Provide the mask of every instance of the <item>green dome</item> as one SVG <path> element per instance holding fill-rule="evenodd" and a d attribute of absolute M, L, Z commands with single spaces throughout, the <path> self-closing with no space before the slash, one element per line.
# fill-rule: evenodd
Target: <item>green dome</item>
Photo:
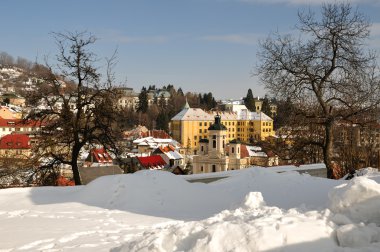
<path fill-rule="evenodd" d="M 227 130 L 227 128 L 222 124 L 221 123 L 221 119 L 220 115 L 216 115 L 215 117 L 215 121 L 214 124 L 213 124 L 207 129 L 210 130 Z"/>

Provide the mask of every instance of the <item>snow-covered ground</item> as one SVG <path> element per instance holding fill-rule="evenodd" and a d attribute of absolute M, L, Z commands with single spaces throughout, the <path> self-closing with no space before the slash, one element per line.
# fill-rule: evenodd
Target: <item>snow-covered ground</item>
<path fill-rule="evenodd" d="M 161 171 L 141 171 L 134 174 L 102 177 L 85 186 L 8 189 L 0 190 L 0 251 L 174 251 L 351 251 L 380 251 L 380 175 L 377 171 L 369 169 L 362 172 L 362 176 L 349 181 L 342 180 L 337 181 L 303 175 L 293 171 L 279 173 L 263 168 L 250 168 L 245 170 L 230 172 L 226 178 L 207 184 L 186 182 L 189 176 L 177 176 Z"/>

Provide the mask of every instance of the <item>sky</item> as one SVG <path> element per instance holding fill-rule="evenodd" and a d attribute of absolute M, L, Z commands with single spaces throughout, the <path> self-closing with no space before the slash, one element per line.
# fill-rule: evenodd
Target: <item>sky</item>
<path fill-rule="evenodd" d="M 116 75 L 116 84 L 131 87 L 138 91 L 144 86 L 155 85 L 159 87 L 170 84 L 182 88 L 184 92 L 212 92 L 217 99 L 238 99 L 246 95 L 248 89 L 251 88 L 255 96 L 263 96 L 266 92 L 263 86 L 253 74 L 254 68 L 258 63 L 256 55 L 259 41 L 266 38 L 271 32 L 278 31 L 289 34 L 297 23 L 297 11 L 312 8 L 318 12 L 321 1 L 313 0 L 306 1 L 298 0 L 119 0 L 68 0 L 64 1 L 40 0 L 36 1 L 24 0 L 2 0 L 1 4 L 0 27 L 1 36 L 0 43 L 0 51 L 8 53 L 14 57 L 21 57 L 42 63 L 44 58 L 54 59 L 57 49 L 51 32 L 80 31 L 87 31 L 98 38 L 92 49 L 100 59 L 110 57 L 117 48 L 118 61 L 114 70 Z M 373 22 L 370 46 L 380 50 L 380 0 L 349 0 L 355 6 Z"/>

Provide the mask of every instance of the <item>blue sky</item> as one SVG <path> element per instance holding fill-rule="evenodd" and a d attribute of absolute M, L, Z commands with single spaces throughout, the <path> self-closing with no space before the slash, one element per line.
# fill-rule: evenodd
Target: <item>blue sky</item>
<path fill-rule="evenodd" d="M 0 25 L 1 29 L 0 50 L 8 53 L 15 57 L 21 57 L 42 62 L 45 55 L 53 59 L 57 50 L 50 32 L 77 31 L 87 30 L 99 38 L 93 49 L 100 58 L 110 57 L 114 50 L 118 48 L 118 63 L 115 69 L 118 84 L 127 81 L 126 85 L 139 91 L 142 86 L 155 85 L 159 87 L 168 84 L 180 87 L 186 92 L 211 92 L 219 99 L 231 98 L 236 99 L 246 95 L 248 88 L 253 90 L 254 95 L 262 96 L 266 93 L 263 87 L 251 73 L 256 63 L 257 44 L 260 38 L 264 38 L 272 31 L 290 32 L 297 22 L 297 10 L 311 8 L 318 10 L 320 1 L 314 0 L 305 1 L 299 0 L 126 0 L 67 0 L 63 1 L 53 0 L 2 0 L 1 5 Z M 374 24 L 370 43 L 375 49 L 380 49 L 380 0 L 351 0 L 352 4 L 369 17 Z"/>

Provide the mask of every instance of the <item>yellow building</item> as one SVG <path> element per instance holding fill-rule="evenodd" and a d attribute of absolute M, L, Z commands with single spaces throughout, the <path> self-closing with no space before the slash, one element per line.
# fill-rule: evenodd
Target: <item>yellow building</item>
<path fill-rule="evenodd" d="M 222 124 L 226 127 L 226 138 L 228 142 L 235 139 L 246 143 L 255 141 L 264 140 L 270 136 L 274 136 L 275 133 L 273 129 L 273 120 L 268 116 L 263 113 L 250 112 L 244 105 L 239 105 L 233 107 L 230 111 L 224 112 L 218 112 L 221 117 Z M 192 108 L 186 103 L 185 108 L 171 119 L 170 127 L 173 138 L 181 143 L 183 147 L 194 151 L 195 155 L 199 144 L 199 140 L 208 137 L 208 129 L 214 121 L 217 111 L 206 112 L 199 108 Z"/>

